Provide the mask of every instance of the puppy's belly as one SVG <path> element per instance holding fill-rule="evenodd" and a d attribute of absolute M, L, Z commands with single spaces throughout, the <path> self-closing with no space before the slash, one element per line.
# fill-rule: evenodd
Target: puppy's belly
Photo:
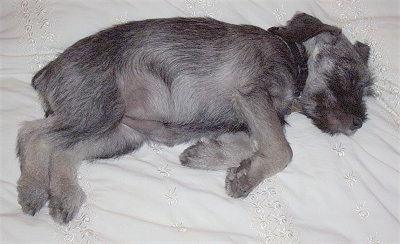
<path fill-rule="evenodd" d="M 146 120 L 138 119 L 128 116 L 124 116 L 122 123 L 130 128 L 146 137 L 149 140 L 164 144 L 168 146 L 174 146 L 174 145 L 198 139 L 202 137 L 210 137 L 219 135 L 230 132 L 247 131 L 247 128 L 245 124 L 238 122 L 230 122 L 215 124 L 194 123 L 188 124 L 180 124 L 170 123 L 153 120 Z"/>
<path fill-rule="evenodd" d="M 153 141 L 164 144 L 168 146 L 173 146 L 177 144 L 183 143 L 193 139 L 191 134 L 180 133 L 170 128 L 164 123 L 159 121 L 153 120 L 148 120 L 136 119 L 128 116 L 124 116 L 122 123 L 127 126 L 131 128 L 136 132 L 138 132 L 148 139 L 148 140 Z"/>

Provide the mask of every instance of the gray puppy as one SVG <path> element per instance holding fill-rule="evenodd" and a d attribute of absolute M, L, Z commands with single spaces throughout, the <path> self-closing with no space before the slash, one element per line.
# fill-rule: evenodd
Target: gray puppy
<path fill-rule="evenodd" d="M 180 157 L 183 164 L 188 166 L 209 169 L 227 169 L 226 186 L 227 194 L 233 197 L 244 197 L 264 179 L 284 169 L 292 159 L 292 152 L 284 134 L 284 119 L 291 107 L 296 102 L 320 129 L 331 134 L 338 133 L 351 134 L 361 126 L 366 117 L 364 96 L 370 94 L 372 81 L 367 65 L 369 47 L 361 43 L 351 44 L 337 27 L 324 24 L 314 17 L 299 12 L 285 27 L 272 28 L 268 31 L 250 25 L 234 25 L 207 18 L 178 18 L 145 20 L 118 25 L 82 39 L 67 49 L 33 77 L 32 84 L 39 94 L 46 112 L 45 118 L 25 123 L 19 131 L 17 150 L 21 165 L 21 175 L 18 181 L 19 202 L 24 212 L 33 215 L 49 200 L 50 214 L 56 222 L 67 223 L 76 215 L 85 199 L 85 195 L 77 181 L 77 168 L 82 160 L 116 157 L 133 151 L 149 140 L 170 146 L 200 138 L 210 138 L 186 149 Z"/>

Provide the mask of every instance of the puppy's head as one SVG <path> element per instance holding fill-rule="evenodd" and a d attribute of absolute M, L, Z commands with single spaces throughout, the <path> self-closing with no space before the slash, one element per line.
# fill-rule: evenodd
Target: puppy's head
<path fill-rule="evenodd" d="M 301 43 L 305 46 L 308 58 L 307 66 L 309 74 L 304 88 L 298 100 L 302 113 L 311 118 L 314 124 L 323 131 L 331 134 L 342 133 L 350 135 L 360 128 L 367 117 L 366 108 L 364 102 L 364 97 L 373 94 L 372 86 L 374 81 L 368 68 L 368 61 L 370 49 L 368 45 L 358 42 L 353 44 L 342 34 L 340 29 L 334 26 L 324 24 L 319 20 L 309 15 L 302 13 L 298 13 L 283 27 L 275 27 L 271 31 L 280 36 L 287 41 Z"/>

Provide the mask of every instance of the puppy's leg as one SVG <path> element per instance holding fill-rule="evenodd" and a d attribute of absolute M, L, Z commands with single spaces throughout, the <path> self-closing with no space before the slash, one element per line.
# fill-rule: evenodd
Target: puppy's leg
<path fill-rule="evenodd" d="M 241 161 L 250 157 L 254 152 L 253 144 L 249 136 L 243 132 L 234 133 L 224 134 L 212 139 L 205 141 L 200 141 L 186 149 L 180 156 L 180 160 L 182 165 L 190 167 L 211 170 L 226 170 L 231 167 L 238 166 Z"/>
<path fill-rule="evenodd" d="M 21 206 L 24 213 L 33 215 L 41 209 L 48 200 L 49 178 L 49 167 L 51 148 L 49 142 L 45 139 L 50 123 L 50 119 L 41 119 L 38 120 L 27 122 L 19 130 L 17 142 L 17 155 L 20 160 L 21 175 L 17 183 L 18 201 Z"/>
<path fill-rule="evenodd" d="M 255 187 L 267 177 L 274 175 L 284 169 L 290 161 L 292 156 L 292 151 L 284 135 L 283 128 L 277 114 L 268 98 L 268 95 L 260 91 L 253 91 L 248 94 L 237 94 L 235 98 L 238 113 L 242 115 L 250 130 L 251 135 L 257 143 L 257 151 L 249 158 L 242 161 L 239 167 L 233 167 L 228 170 L 226 180 L 226 188 L 227 194 L 235 198 L 247 196 L 254 187 Z"/>
<path fill-rule="evenodd" d="M 58 150 L 53 153 L 51 166 L 50 167 L 50 197 L 49 204 L 50 214 L 56 223 L 68 223 L 78 212 L 85 199 L 85 194 L 78 183 L 77 176 L 77 169 L 83 159 L 83 155 L 79 154 L 76 150 Z"/>
<path fill-rule="evenodd" d="M 114 129 L 102 135 L 95 138 L 79 142 L 75 145 L 67 149 L 56 149 L 53 154 L 50 170 L 50 201 L 49 206 L 50 210 L 50 214 L 57 223 L 67 223 L 72 220 L 79 210 L 85 199 L 85 195 L 78 183 L 77 176 L 77 169 L 82 160 L 98 158 L 105 158 L 114 157 L 125 154 L 138 148 L 142 144 L 143 138 L 137 133 L 123 124 L 121 124 Z"/>

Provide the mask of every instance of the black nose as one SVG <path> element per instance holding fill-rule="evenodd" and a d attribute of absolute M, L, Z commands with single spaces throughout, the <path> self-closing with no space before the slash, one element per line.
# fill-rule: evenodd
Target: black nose
<path fill-rule="evenodd" d="M 354 118 L 353 120 L 353 124 L 351 129 L 354 130 L 358 129 L 362 127 L 363 122 L 361 118 Z"/>

